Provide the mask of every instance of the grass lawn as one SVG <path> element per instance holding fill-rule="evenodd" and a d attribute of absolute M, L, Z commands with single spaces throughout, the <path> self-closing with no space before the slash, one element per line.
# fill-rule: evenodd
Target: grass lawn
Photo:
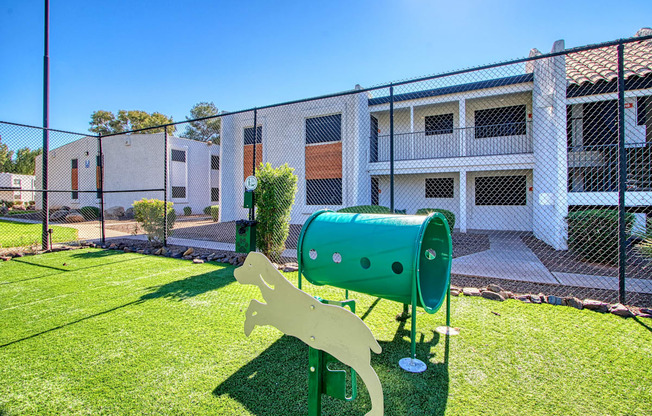
<path fill-rule="evenodd" d="M 248 339 L 243 333 L 244 313 L 252 297 L 261 298 L 254 286 L 242 286 L 233 279 L 233 267 L 219 264 L 193 264 L 187 261 L 111 251 L 89 249 L 20 258 L 0 264 L 0 415 L 302 415 L 307 414 L 308 347 L 270 327 L 257 327 Z M 652 330 L 650 321 L 627 319 L 550 305 L 531 305 L 512 300 L 500 303 L 478 298 L 452 298 L 453 325 L 463 328 L 461 335 L 447 339 L 433 331 L 445 321 L 443 311 L 433 315 L 418 313 L 418 357 L 428 361 L 429 368 L 424 374 L 410 374 L 398 369 L 397 361 L 409 352 L 409 325 L 393 320 L 401 305 L 357 293 L 358 311 L 380 342 L 384 352 L 371 358 L 383 384 L 386 415 L 652 415 Z M 363 415 L 371 406 L 363 386 L 353 403 L 324 398 L 323 415 Z M 305 291 L 331 299 L 341 299 L 344 291 L 306 285 Z M 296 273 L 287 275 L 296 284 Z"/>
<path fill-rule="evenodd" d="M 36 224 L 24 223 L 2 220 L 0 220 L 0 247 L 4 248 L 28 246 L 35 243 L 40 244 L 41 240 L 42 224 Z M 54 243 L 75 241 L 77 238 L 77 229 L 58 226 L 50 226 L 53 230 L 52 237 L 52 242 Z"/>

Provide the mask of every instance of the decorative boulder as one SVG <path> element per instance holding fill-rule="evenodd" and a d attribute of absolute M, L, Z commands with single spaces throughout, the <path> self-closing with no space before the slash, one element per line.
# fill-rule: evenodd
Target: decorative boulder
<path fill-rule="evenodd" d="M 125 211 L 123 207 L 119 206 L 115 206 L 109 208 L 105 210 L 105 219 L 115 220 L 120 219 L 125 216 Z"/>
<path fill-rule="evenodd" d="M 71 213 L 70 213 L 65 217 L 65 221 L 68 222 L 72 223 L 75 222 L 84 222 L 85 220 L 83 216 L 79 213 L 73 212 Z"/>
<path fill-rule="evenodd" d="M 9 211 L 7 207 L 3 205 L 0 205 L 0 215 L 4 215 L 8 214 L 8 210 Z"/>
<path fill-rule="evenodd" d="M 65 220 L 65 219 L 70 212 L 67 210 L 62 209 L 55 212 L 50 215 L 50 221 L 61 221 Z"/>
<path fill-rule="evenodd" d="M 134 209 L 135 208 L 131 207 L 127 209 L 126 208 L 123 219 L 124 218 L 126 220 L 130 220 L 135 218 L 134 215 Z"/>

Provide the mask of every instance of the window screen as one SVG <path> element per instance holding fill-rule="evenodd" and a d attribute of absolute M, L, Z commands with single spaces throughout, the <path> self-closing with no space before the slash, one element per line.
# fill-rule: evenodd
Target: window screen
<path fill-rule="evenodd" d="M 517 176 L 501 176 L 479 177 L 475 178 L 475 205 L 480 206 L 523 206 L 527 204 L 526 181 L 526 176 L 521 175 Z"/>
<path fill-rule="evenodd" d="M 173 186 L 171 187 L 172 193 L 172 198 L 176 198 L 185 199 L 186 197 L 186 187 L 184 186 Z"/>
<path fill-rule="evenodd" d="M 379 186 L 379 179 L 375 177 L 371 177 L 371 205 L 379 205 L 379 195 L 380 191 Z"/>
<path fill-rule="evenodd" d="M 220 159 L 219 155 L 211 155 L 211 169 L 214 170 L 219 170 L 220 168 Z"/>
<path fill-rule="evenodd" d="M 425 198 L 454 198 L 454 178 L 425 178 Z"/>
<path fill-rule="evenodd" d="M 215 202 L 219 201 L 219 188 L 213 187 L 211 189 L 211 201 Z"/>
<path fill-rule="evenodd" d="M 342 205 L 342 178 L 334 178 L 332 179 L 316 179 L 306 180 L 307 205 Z"/>
<path fill-rule="evenodd" d="M 244 144 L 247 145 L 254 144 L 254 129 L 253 127 L 249 127 L 244 129 Z M 256 131 L 256 144 L 258 144 L 262 143 L 262 126 L 257 126 Z"/>
<path fill-rule="evenodd" d="M 526 135 L 526 105 L 513 106 L 487 109 L 475 111 L 475 138 L 484 138 L 505 136 Z"/>
<path fill-rule="evenodd" d="M 337 141 L 341 141 L 341 114 L 310 118 L 306 119 L 306 144 Z"/>
<path fill-rule="evenodd" d="M 453 133 L 453 114 L 452 113 L 448 114 L 444 114 L 431 116 L 425 116 L 425 135 L 434 135 L 449 134 Z"/>
<path fill-rule="evenodd" d="M 646 116 L 648 105 L 651 101 L 649 95 L 644 97 L 637 97 L 637 125 L 646 125 Z"/>
<path fill-rule="evenodd" d="M 71 195 L 71 199 L 74 200 L 78 200 L 79 196 L 79 193 L 77 192 L 72 192 Z"/>
<path fill-rule="evenodd" d="M 182 150 L 171 149 L 171 160 L 177 162 L 181 162 L 185 163 L 186 161 L 186 152 Z"/>

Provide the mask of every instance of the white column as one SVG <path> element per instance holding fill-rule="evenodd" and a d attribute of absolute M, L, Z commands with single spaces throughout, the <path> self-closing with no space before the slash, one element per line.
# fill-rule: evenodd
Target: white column
<path fill-rule="evenodd" d="M 466 170 L 460 170 L 459 175 L 459 214 L 456 222 L 460 231 L 466 234 L 467 230 L 467 174 Z"/>
<path fill-rule="evenodd" d="M 465 99 L 463 98 L 459 100 L 459 104 L 458 121 L 460 148 L 460 156 L 466 156 L 466 129 L 465 131 L 466 123 L 466 112 Z"/>

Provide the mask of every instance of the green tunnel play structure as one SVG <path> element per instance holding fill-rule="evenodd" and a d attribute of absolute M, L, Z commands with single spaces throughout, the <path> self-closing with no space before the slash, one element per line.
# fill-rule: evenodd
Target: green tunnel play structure
<path fill-rule="evenodd" d="M 416 290 L 416 305 L 434 314 L 442 305 L 449 287 L 452 252 L 452 245 L 450 231 L 445 217 L 439 213 L 423 216 L 392 214 L 364 214 L 338 213 L 325 210 L 314 213 L 304 224 L 299 239 L 297 256 L 302 274 L 312 284 L 333 286 L 407 304 L 412 303 L 413 290 Z"/>

